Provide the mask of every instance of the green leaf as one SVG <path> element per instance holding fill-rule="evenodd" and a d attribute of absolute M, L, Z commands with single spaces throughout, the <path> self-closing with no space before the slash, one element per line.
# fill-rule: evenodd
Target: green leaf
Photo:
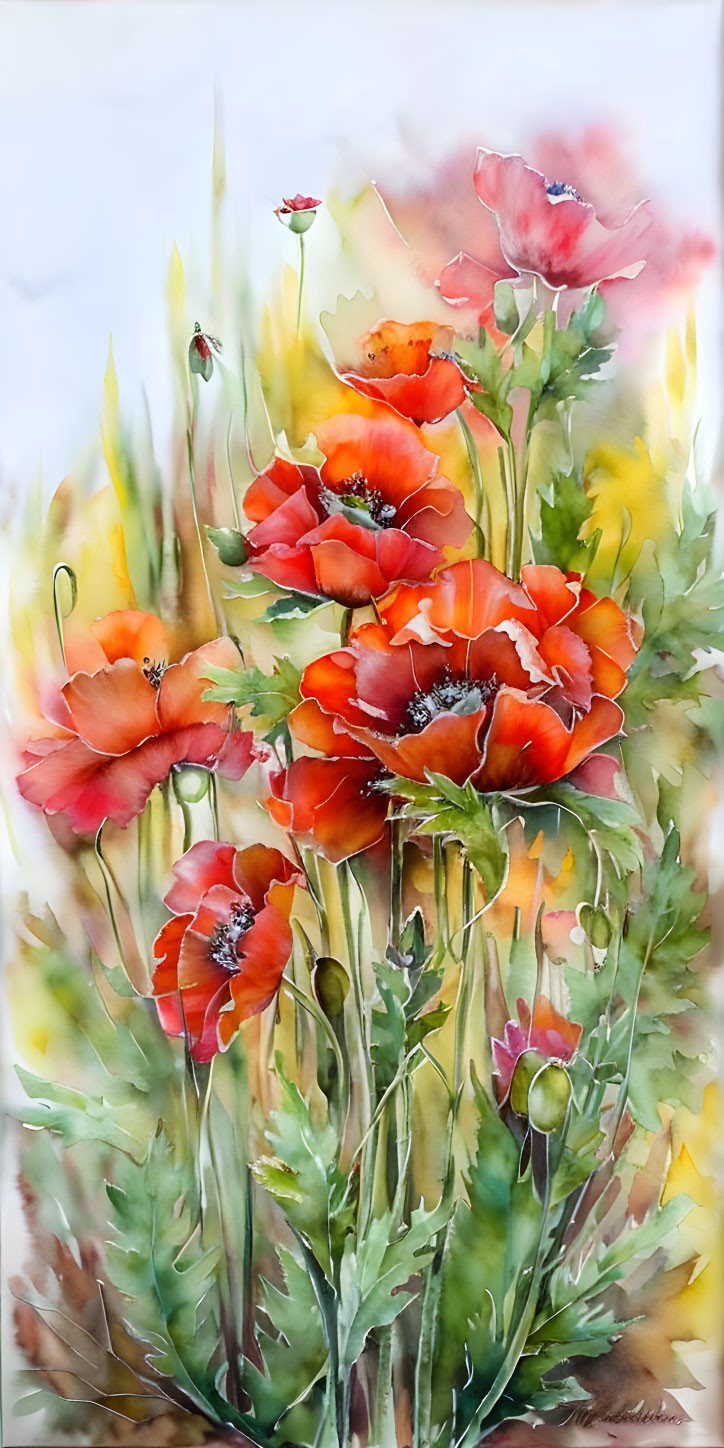
<path fill-rule="evenodd" d="M 593 562 L 601 536 L 599 529 L 589 538 L 581 541 L 580 532 L 593 511 L 593 504 L 584 491 L 578 474 L 555 473 L 545 490 L 539 490 L 540 506 L 540 538 L 531 538 L 534 558 L 536 564 L 552 564 L 564 571 L 587 571 Z"/>
<path fill-rule="evenodd" d="M 487 416 L 504 436 L 508 436 L 513 419 L 512 409 L 505 399 L 507 394 L 508 382 L 492 339 L 488 333 L 481 329 L 478 343 L 460 338 L 455 338 L 455 354 L 461 368 L 470 381 L 479 383 L 483 391 L 473 390 L 469 393 L 470 400 L 483 415 Z"/>
<path fill-rule="evenodd" d="M 372 1330 L 391 1324 L 415 1295 L 405 1287 L 433 1258 L 437 1233 L 447 1220 L 448 1208 L 442 1203 L 429 1213 L 422 1207 L 412 1211 L 409 1226 L 402 1225 L 390 1210 L 371 1220 L 362 1239 L 347 1238 L 340 1267 L 340 1286 L 338 1316 L 340 1363 L 343 1370 L 351 1368 L 362 1352 L 367 1337 Z"/>
<path fill-rule="evenodd" d="M 325 597 L 321 598 L 315 595 L 309 595 L 292 591 L 270 603 L 265 612 L 262 621 L 271 622 L 276 620 L 303 617 L 316 610 L 329 606 L 330 600 Z"/>
<path fill-rule="evenodd" d="M 422 785 L 397 776 L 385 783 L 385 790 L 405 800 L 401 813 L 403 817 L 416 820 L 421 831 L 428 833 L 450 834 L 462 843 L 468 857 L 480 875 L 489 903 L 502 887 L 507 873 L 508 857 L 504 832 L 495 823 L 490 805 L 469 781 L 465 786 L 457 786 L 445 776 L 427 770 L 429 785 Z"/>
<path fill-rule="evenodd" d="M 227 566 L 241 566 L 246 562 L 248 554 L 244 536 L 237 530 L 228 527 L 218 528 L 206 525 L 206 533 L 218 553 L 220 561 Z"/>
<path fill-rule="evenodd" d="M 623 877 L 640 867 L 643 860 L 642 821 L 636 810 L 625 801 L 585 793 L 564 781 L 525 794 L 508 797 L 511 811 L 519 812 L 536 835 L 541 827 L 555 834 L 566 828 L 567 820 L 577 825 L 598 854 L 608 855 L 618 876 Z"/>
<path fill-rule="evenodd" d="M 144 1106 L 143 1096 L 130 1083 L 125 1084 L 116 1108 L 101 1097 L 88 1094 L 39 1077 L 18 1065 L 15 1069 L 23 1088 L 32 1099 L 44 1101 L 43 1106 L 19 1108 L 17 1114 L 26 1124 L 46 1129 L 61 1136 L 67 1146 L 90 1141 L 101 1142 L 138 1160 L 144 1156 L 143 1132 L 140 1137 L 133 1134 L 134 1106 Z"/>
<path fill-rule="evenodd" d="M 271 1121 L 266 1134 L 275 1159 L 275 1171 L 268 1173 L 264 1185 L 271 1195 L 279 1199 L 291 1224 L 309 1243 L 322 1269 L 331 1281 L 333 1260 L 339 1255 L 351 1221 L 351 1205 L 342 1206 L 347 1177 L 338 1164 L 339 1145 L 336 1131 L 328 1120 L 316 1122 L 298 1088 L 284 1074 L 281 1057 L 276 1055 L 276 1070 L 280 1080 L 282 1096 L 280 1107 L 271 1113 Z"/>
<path fill-rule="evenodd" d="M 642 609 L 645 637 L 631 668 L 627 687 L 622 697 L 628 725 L 638 727 L 651 721 L 651 711 L 659 700 L 670 700 L 692 706 L 708 691 L 705 682 L 697 677 L 707 661 L 702 656 L 720 648 L 724 625 L 724 580 L 714 548 L 715 513 L 711 496 L 705 491 L 701 497 L 686 484 L 682 495 L 681 527 L 649 554 L 643 553 L 634 569 L 631 582 L 631 602 Z"/>
<path fill-rule="evenodd" d="M 271 1432 L 284 1422 L 284 1430 L 279 1433 L 279 1438 L 288 1438 L 293 1429 L 288 1416 L 291 1406 L 304 1400 L 325 1371 L 328 1353 L 322 1317 L 311 1277 L 303 1264 L 285 1248 L 277 1247 L 277 1255 L 282 1273 L 284 1289 L 261 1279 L 262 1305 L 271 1329 L 258 1325 L 255 1337 L 263 1359 L 264 1371 L 249 1361 L 245 1366 L 244 1385 L 251 1397 L 256 1419 L 264 1432 Z"/>
<path fill-rule="evenodd" d="M 279 724 L 300 701 L 299 686 L 302 671 L 288 658 L 276 658 L 272 675 L 266 675 L 255 666 L 237 671 L 228 669 L 208 667 L 207 673 L 215 686 L 204 692 L 204 698 L 234 704 L 238 707 L 251 706 L 251 714 L 255 717 L 262 717 L 273 725 Z"/>
<path fill-rule="evenodd" d="M 479 1116 L 476 1154 L 467 1183 L 469 1201 L 458 1199 L 442 1256 L 440 1297 L 434 1344 L 432 1424 L 454 1423 L 456 1440 L 498 1373 L 506 1354 L 506 1339 L 513 1323 L 517 1285 L 524 1282 L 537 1257 L 543 1225 L 541 1205 L 536 1196 L 530 1172 L 520 1175 L 520 1146 L 480 1089 L 475 1093 Z"/>

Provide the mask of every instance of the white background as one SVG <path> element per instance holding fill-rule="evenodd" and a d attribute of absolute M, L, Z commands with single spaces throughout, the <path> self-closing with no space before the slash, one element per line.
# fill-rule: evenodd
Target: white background
<path fill-rule="evenodd" d="M 146 385 L 158 436 L 167 419 L 168 360 L 164 307 L 166 267 L 174 239 L 187 258 L 191 242 L 202 262 L 208 238 L 214 96 L 218 90 L 223 108 L 231 228 L 269 266 L 289 253 L 289 240 L 271 213 L 281 195 L 300 190 L 321 196 L 345 174 L 354 183 L 406 157 L 405 140 L 437 156 L 470 135 L 502 150 L 521 148 L 532 131 L 610 121 L 630 132 L 631 150 L 649 190 L 694 225 L 718 231 L 719 5 L 709 0 L 617 4 L 594 0 L 563 4 L 436 0 L 242 0 L 237 3 L 65 3 L 61 0 L 0 0 L 0 487 L 18 493 L 42 465 L 45 490 L 50 493 L 95 432 L 110 332 L 125 404 L 134 410 Z M 708 303 L 700 319 L 712 399 L 717 396 L 717 309 Z M 715 405 L 705 409 L 705 426 L 713 436 Z"/>

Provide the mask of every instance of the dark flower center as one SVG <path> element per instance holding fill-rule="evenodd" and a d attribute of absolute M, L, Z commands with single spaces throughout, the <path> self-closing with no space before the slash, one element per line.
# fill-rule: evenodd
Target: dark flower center
<path fill-rule="evenodd" d="M 351 521 L 363 526 L 381 528 L 393 526 L 396 513 L 395 507 L 385 500 L 379 489 L 371 488 L 364 474 L 359 470 L 343 480 L 336 492 L 326 488 L 321 490 L 321 500 L 328 514 L 340 512 L 350 517 Z"/>
<path fill-rule="evenodd" d="M 570 184 L 555 181 L 546 184 L 546 191 L 548 195 L 555 198 L 562 197 L 573 199 L 582 202 L 583 198 L 577 190 Z"/>
<path fill-rule="evenodd" d="M 252 907 L 246 904 L 240 904 L 233 907 L 228 921 L 225 925 L 219 924 L 215 927 L 211 937 L 208 957 L 215 963 L 230 973 L 238 973 L 240 967 L 238 953 L 238 945 L 253 923 L 255 916 Z"/>
<path fill-rule="evenodd" d="M 420 732 L 437 716 L 444 712 L 466 715 L 480 711 L 495 695 L 500 685 L 495 677 L 486 680 L 472 679 L 465 675 L 454 677 L 449 666 L 445 666 L 442 676 L 428 691 L 418 690 L 409 701 L 406 711 L 406 722 L 411 732 Z"/>
<path fill-rule="evenodd" d="M 143 674 L 155 689 L 159 688 L 164 673 L 167 667 L 167 663 L 163 660 L 159 661 L 152 660 L 148 657 L 144 657 L 143 662 Z"/>

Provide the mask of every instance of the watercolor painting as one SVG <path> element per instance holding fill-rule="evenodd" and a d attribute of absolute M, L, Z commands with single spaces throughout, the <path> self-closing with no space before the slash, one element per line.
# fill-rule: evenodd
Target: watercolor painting
<path fill-rule="evenodd" d="M 362 177 L 315 181 L 312 165 L 255 217 L 281 264 L 256 271 L 229 221 L 228 136 L 219 95 L 207 179 L 212 194 L 210 264 L 169 243 L 165 293 L 172 420 L 167 448 L 133 379 L 107 353 L 96 460 L 72 465 L 47 496 L 27 478 L 12 515 L 7 556 L 9 669 L 5 796 L 8 855 L 5 991 L 12 1086 L 6 1092 L 6 1192 L 15 1225 L 2 1253 L 7 1444 L 255 1445 L 262 1448 L 594 1448 L 603 1444 L 715 1446 L 722 1339 L 716 928 L 708 869 L 724 742 L 720 664 L 724 593 L 713 464 L 702 451 L 698 297 L 715 274 L 718 239 L 694 215 L 658 205 L 616 128 L 601 120 L 556 128 L 543 111 L 512 150 L 487 107 L 478 130 L 406 170 L 368 148 Z"/>

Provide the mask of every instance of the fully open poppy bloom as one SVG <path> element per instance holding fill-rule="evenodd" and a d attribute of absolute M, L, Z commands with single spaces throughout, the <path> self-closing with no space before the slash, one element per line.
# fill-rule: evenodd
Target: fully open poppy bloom
<path fill-rule="evenodd" d="M 493 1038 L 491 1044 L 497 1075 L 498 1100 L 502 1102 L 509 1093 L 516 1064 L 525 1051 L 534 1051 L 548 1060 L 566 1064 L 572 1060 L 578 1049 L 582 1035 L 582 1026 L 571 1022 L 557 1011 L 546 996 L 540 995 L 536 1000 L 532 1016 L 526 1001 L 522 998 L 517 1001 L 519 1023 L 511 1020 L 505 1026 L 503 1041 Z"/>
<path fill-rule="evenodd" d="M 318 431 L 318 445 L 327 458 L 320 470 L 278 458 L 253 482 L 243 500 L 247 516 L 257 524 L 248 534 L 249 564 L 281 587 L 329 597 L 348 606 L 360 606 L 385 593 L 392 582 L 424 580 L 444 561 L 443 546 L 461 547 L 473 528 L 460 492 L 446 479 L 437 476 L 438 457 L 424 446 L 414 426 L 391 412 L 371 418 L 339 414 Z"/>
<path fill-rule="evenodd" d="M 564 288 L 583 289 L 612 278 L 635 277 L 645 265 L 646 253 L 641 241 L 654 221 L 647 201 L 638 203 L 618 226 L 606 227 L 598 218 L 594 206 L 565 181 L 551 181 L 517 155 L 504 156 L 481 148 L 478 152 L 473 182 L 478 198 L 497 219 L 502 253 L 513 274 L 537 276 L 554 290 Z M 440 280 L 442 296 L 453 302 L 468 303 L 489 294 L 490 276 L 478 276 L 479 263 L 462 251 L 443 271 Z"/>
<path fill-rule="evenodd" d="M 356 365 L 339 374 L 361 394 L 386 403 L 416 424 L 439 422 L 463 404 L 466 394 L 463 376 L 450 354 L 454 335 L 453 328 L 429 322 L 406 324 L 384 319 L 358 339 L 359 359 Z"/>
<path fill-rule="evenodd" d="M 228 705 L 205 701 L 203 695 L 209 686 L 208 667 L 235 667 L 239 655 L 229 638 L 219 638 L 187 654 L 180 662 L 167 665 L 168 644 L 162 622 L 155 616 L 135 610 L 123 610 L 106 615 L 92 625 L 93 644 L 97 651 L 99 666 L 92 672 L 74 672 L 46 713 L 56 728 L 55 736 L 29 741 L 24 754 L 25 767 L 17 778 L 21 794 L 48 814 L 63 814 L 77 832 L 95 832 L 107 818 L 124 827 L 141 812 L 154 786 L 166 779 L 174 765 L 190 764 L 214 770 L 228 778 L 241 779 L 253 757 L 253 733 L 235 729 L 233 711 Z"/>
<path fill-rule="evenodd" d="M 270 814 L 281 827 L 291 831 L 300 843 L 311 845 L 335 863 L 378 843 L 383 838 L 389 798 L 375 787 L 382 771 L 379 761 L 370 750 L 355 740 L 319 709 L 313 699 L 302 702 L 293 712 L 293 727 L 296 738 L 318 750 L 324 757 L 307 756 L 296 759 L 287 768 L 270 775 L 271 796 L 266 802 Z"/>
<path fill-rule="evenodd" d="M 164 899 L 173 916 L 160 931 L 153 945 L 154 966 L 152 986 L 162 1027 L 167 1035 L 187 1035 L 192 1056 L 198 1061 L 207 1062 L 220 1050 L 225 1050 L 243 1021 L 264 1010 L 276 996 L 293 945 L 289 919 L 294 887 L 304 883 L 304 874 L 277 850 L 259 844 L 238 850 L 232 844 L 204 841 L 193 845 L 174 866 L 175 882 Z"/>
<path fill-rule="evenodd" d="M 365 747 L 389 771 L 424 783 L 427 771 L 440 772 L 460 784 L 470 779 L 480 791 L 505 790 L 550 783 L 569 773 L 595 749 L 620 731 L 624 713 L 614 699 L 621 691 L 636 650 L 632 623 L 611 598 L 598 599 L 581 585 L 580 574 L 564 574 L 553 566 L 527 566 L 518 585 L 482 559 L 453 564 L 425 586 L 400 585 L 377 604 L 380 621 L 355 630 L 347 646 L 309 664 L 299 685 L 303 699 L 316 701 L 317 713 L 304 715 L 304 741 L 329 753 L 329 720 Z M 297 730 L 294 711 L 289 722 Z"/>

